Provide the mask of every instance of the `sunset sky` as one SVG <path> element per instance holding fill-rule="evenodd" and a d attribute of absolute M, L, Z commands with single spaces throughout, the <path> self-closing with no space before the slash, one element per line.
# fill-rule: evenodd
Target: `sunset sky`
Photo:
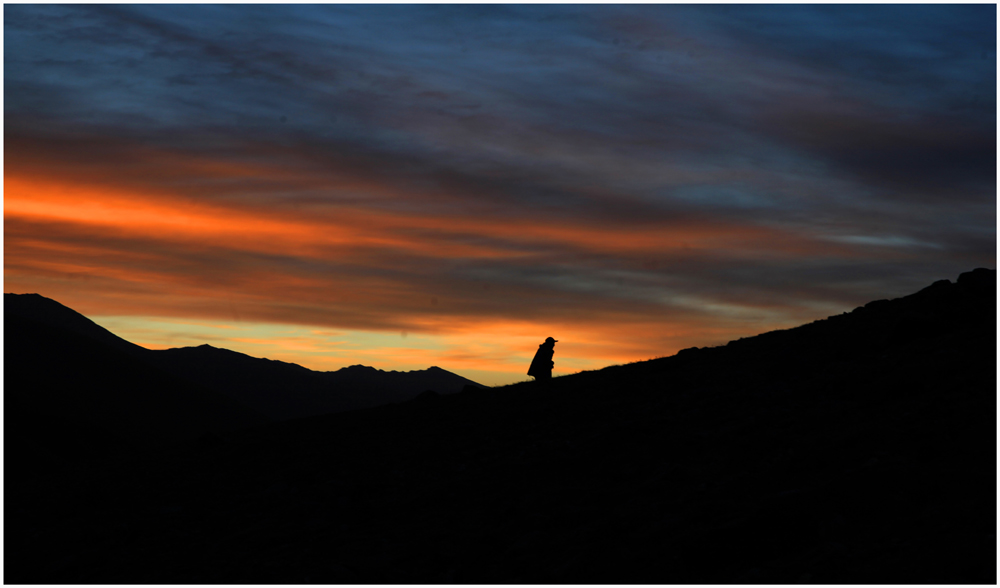
<path fill-rule="evenodd" d="M 435 365 L 491 386 L 524 380 L 532 355 L 546 336 L 556 337 L 554 376 L 661 356 L 840 314 L 874 299 L 897 297 L 977 267 L 996 268 L 996 5 L 430 5 L 5 5 L 4 13 L 4 292 L 41 294 L 77 310 L 126 339 L 150 348 L 209 344 L 326 371 L 358 363 L 386 370 L 422 369 Z"/>

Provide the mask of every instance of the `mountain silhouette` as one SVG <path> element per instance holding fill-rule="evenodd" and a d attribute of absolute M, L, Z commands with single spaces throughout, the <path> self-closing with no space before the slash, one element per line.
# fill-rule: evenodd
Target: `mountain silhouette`
<path fill-rule="evenodd" d="M 36 324 L 42 324 L 52 328 L 71 332 L 81 337 L 87 338 L 115 350 L 134 356 L 139 356 L 148 350 L 115 335 L 81 314 L 55 301 L 37 294 L 14 294 L 6 293 L 4 297 L 4 320 L 14 318 Z"/>
<path fill-rule="evenodd" d="M 642 362 L 534 382 L 448 394 L 422 393 L 408 401 L 374 408 L 288 420 L 126 455 L 93 455 L 75 467 L 51 468 L 27 476 L 8 464 L 5 508 L 7 580 L 13 583 L 639 583 L 996 584 L 996 271 L 979 269 L 898 299 L 878 301 L 807 325 Z M 7 455 L 22 449 L 7 432 Z"/>
<path fill-rule="evenodd" d="M 202 383 L 259 412 L 280 420 L 370 407 L 409 400 L 424 390 L 431 389 L 443 394 L 459 392 L 466 386 L 483 387 L 477 383 L 437 367 L 406 372 L 386 371 L 358 365 L 330 372 L 313 371 L 296 364 L 252 357 L 238 352 L 203 345 L 196 347 L 177 348 L 152 352 L 149 360 L 161 368 L 188 380 Z"/>
<path fill-rule="evenodd" d="M 176 437 L 217 430 L 222 431 L 262 422 L 364 408 L 408 400 L 428 388 L 443 394 L 459 392 L 466 386 L 482 387 L 477 383 L 437 367 L 409 372 L 387 372 L 358 365 L 332 372 L 316 372 L 292 363 L 258 358 L 208 345 L 152 351 L 122 339 L 75 311 L 55 301 L 36 294 L 4 294 L 5 338 L 27 362 L 8 363 L 7 381 L 23 391 L 38 374 L 62 378 L 50 388 L 102 407 L 102 397 L 108 395 L 107 404 L 122 407 L 121 397 L 132 397 L 146 381 L 162 392 L 162 402 L 189 389 L 198 389 L 193 398 L 214 398 L 215 405 L 239 406 L 243 416 L 234 420 L 218 419 L 218 426 L 210 426 L 211 419 L 198 426 L 178 425 Z M 168 414 L 198 415 L 200 409 L 176 399 L 185 408 L 172 411 L 150 405 L 147 413 L 163 415 L 163 426 L 169 426 Z M 121 379 L 118 364 L 129 366 L 131 383 Z M 124 408 L 114 410 L 94 409 L 107 416 L 123 414 Z M 142 433 L 167 433 L 159 428 L 139 427 Z M 44 406 L 69 406 L 64 399 Z M 85 368 L 64 369 L 70 364 L 87 364 Z M 34 342 L 30 349 L 17 343 L 22 340 Z M 97 364 L 91 355 L 97 353 L 103 359 Z M 99 392 L 92 400 L 84 392 Z M 148 390 L 142 397 L 152 402 Z"/>
<path fill-rule="evenodd" d="M 223 395 L 191 382 L 180 379 L 141 360 L 138 356 L 143 349 L 113 335 L 70 309 L 36 295 L 19 296 L 7 294 L 5 298 L 4 335 L 4 397 L 7 435 L 42 453 L 56 456 L 68 453 L 110 449 L 137 443 L 160 443 L 195 437 L 213 431 L 225 431 L 263 424 L 272 420 Z"/>

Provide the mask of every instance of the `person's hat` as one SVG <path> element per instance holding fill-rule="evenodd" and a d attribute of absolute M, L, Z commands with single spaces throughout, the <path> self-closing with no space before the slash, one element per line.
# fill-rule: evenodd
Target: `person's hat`
<path fill-rule="evenodd" d="M 546 342 L 558 342 L 558 341 L 551 337 L 548 337 L 546 340 Z"/>

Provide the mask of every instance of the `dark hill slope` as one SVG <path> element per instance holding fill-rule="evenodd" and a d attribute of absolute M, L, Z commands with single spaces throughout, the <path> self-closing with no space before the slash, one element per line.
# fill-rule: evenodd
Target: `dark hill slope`
<path fill-rule="evenodd" d="M 42 453 L 51 456 L 85 453 L 193 438 L 212 431 L 224 431 L 263 424 L 270 420 L 220 394 L 175 377 L 136 358 L 127 341 L 92 338 L 70 324 L 56 326 L 24 318 L 15 314 L 6 314 L 4 322 L 4 392 L 6 459 L 35 460 Z"/>
<path fill-rule="evenodd" d="M 55 301 L 36 294 L 4 294 L 4 314 L 6 320 L 16 319 L 47 327 L 51 337 L 70 335 L 58 345 L 65 357 L 73 355 L 70 343 L 80 344 L 80 353 L 91 353 L 82 349 L 94 343 L 100 349 L 132 358 L 130 365 L 144 364 L 156 374 L 166 374 L 176 389 L 192 388 L 211 391 L 210 396 L 223 396 L 249 410 L 277 420 L 367 408 L 407 400 L 428 389 L 445 395 L 458 392 L 466 386 L 483 387 L 477 383 L 437 367 L 406 372 L 388 372 L 358 365 L 331 372 L 317 372 L 292 363 L 253 357 L 237 352 L 208 345 L 162 350 L 149 350 L 120 338 L 77 312 Z M 74 385 L 64 388 L 67 392 L 84 389 L 108 391 L 115 394 L 125 394 L 125 390 L 110 391 L 108 375 L 95 368 L 64 374 L 73 378 Z M 44 346 L 36 348 L 41 353 L 30 359 L 38 370 L 55 372 L 51 376 L 59 376 L 59 364 L 51 363 L 43 370 L 46 358 Z M 126 414 L 119 409 L 105 414 Z M 154 381 L 162 378 L 151 376 L 147 380 Z M 11 381 L 19 381 L 17 372 Z M 133 378 L 131 382 L 133 386 L 140 380 Z M 122 356 L 114 361 L 125 361 Z"/>
<path fill-rule="evenodd" d="M 318 373 L 296 364 L 254 357 L 237 352 L 208 345 L 203 345 L 196 347 L 176 348 L 158 351 L 149 359 L 156 365 L 187 380 L 201 382 L 256 410 L 279 420 L 295 416 L 305 416 L 354 408 L 348 403 L 338 403 L 340 395 L 336 389 L 323 386 Z M 326 410 L 319 405 L 323 396 L 333 397 L 332 410 Z"/>
<path fill-rule="evenodd" d="M 53 300 L 37 294 L 20 294 L 4 293 L 4 314 L 5 320 L 12 318 L 44 325 L 58 330 L 67 331 L 99 343 L 106 347 L 134 356 L 142 355 L 147 350 L 115 335 L 97 324 L 85 316 Z"/>
<path fill-rule="evenodd" d="M 203 345 L 154 352 L 149 360 L 161 368 L 188 380 L 200 382 L 260 412 L 279 420 L 366 408 L 408 400 L 425 390 L 431 389 L 443 395 L 458 392 L 468 385 L 482 387 L 472 381 L 437 367 L 406 372 L 386 371 L 360 365 L 329 372 L 313 371 L 293 363 L 257 358 L 234 351 Z"/>
<path fill-rule="evenodd" d="M 82 470 L 67 488 L 25 480 L 33 500 L 7 507 L 7 563 L 5 580 L 16 583 L 343 583 L 996 583 L 996 391 L 995 272 L 978 270 L 903 299 L 876 303 L 826 321 L 670 357 L 535 383 L 442 396 L 428 394 L 401 405 L 302 419 L 232 434 L 214 443 L 192 443 Z"/>
<path fill-rule="evenodd" d="M 843 378 L 842 370 L 871 369 L 875 378 L 880 378 L 879 373 L 903 372 L 897 364 L 909 366 L 915 356 L 930 360 L 926 368 L 951 367 L 953 356 L 964 352 L 988 357 L 989 365 L 995 365 L 996 289 L 996 270 L 978 269 L 961 275 L 956 283 L 941 280 L 914 294 L 897 299 L 873 301 L 852 311 L 791 329 L 775 331 L 731 342 L 721 347 L 685 349 L 673 356 L 559 378 L 559 386 L 586 385 L 625 379 L 633 386 L 650 378 L 665 391 L 678 387 L 726 385 L 737 386 L 743 381 L 763 381 L 777 383 L 803 377 L 826 388 Z M 909 385 L 921 387 L 922 369 L 901 374 L 907 381 L 891 386 L 900 391 L 910 391 Z M 853 385 L 867 387 L 870 380 L 864 379 Z M 968 376 L 980 377 L 984 371 L 974 370 Z"/>

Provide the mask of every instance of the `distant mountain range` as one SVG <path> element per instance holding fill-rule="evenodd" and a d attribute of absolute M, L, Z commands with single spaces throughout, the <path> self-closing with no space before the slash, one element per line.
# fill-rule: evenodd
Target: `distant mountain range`
<path fill-rule="evenodd" d="M 408 372 L 384 371 L 357 365 L 330 372 L 313 371 L 296 364 L 258 358 L 208 345 L 152 351 L 120 338 L 79 313 L 55 301 L 36 294 L 4 294 L 5 384 L 8 414 L 34 415 L 41 419 L 55 419 L 76 432 L 75 438 L 180 439 L 210 432 L 232 430 L 273 421 L 359 409 L 408 400 L 429 389 L 439 394 L 457 393 L 467 386 L 483 387 L 477 383 L 437 367 Z"/>

